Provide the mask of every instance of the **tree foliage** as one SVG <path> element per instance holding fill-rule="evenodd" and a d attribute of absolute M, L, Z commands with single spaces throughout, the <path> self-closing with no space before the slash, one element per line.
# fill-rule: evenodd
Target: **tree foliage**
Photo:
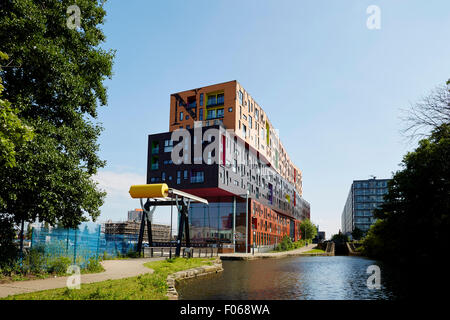
<path fill-rule="evenodd" d="M 334 234 L 331 238 L 332 241 L 337 242 L 348 242 L 349 240 L 348 236 L 339 232 L 338 234 Z"/>
<path fill-rule="evenodd" d="M 355 240 L 359 240 L 364 236 L 364 232 L 360 229 L 357 227 L 356 226 L 354 230 L 353 230 L 351 234 L 352 234 L 352 238 Z"/>
<path fill-rule="evenodd" d="M 18 109 L 12 107 L 10 102 L 5 99 L 2 99 L 2 93 L 4 89 L 2 78 L 0 76 L 0 170 L 6 167 L 14 167 L 16 164 L 15 158 L 16 150 L 22 146 L 23 144 L 32 139 L 33 135 L 32 129 L 24 124 L 17 115 Z M 4 53 L 0 51 L 0 69 L 1 71 L 2 61 L 8 61 L 8 56 Z M 0 197 L 0 204 L 2 201 Z"/>
<path fill-rule="evenodd" d="M 3 1 L 0 11 L 0 49 L 10 56 L 11 66 L 0 71 L 5 85 L 4 96 L 18 111 L 17 115 L 23 123 L 34 129 L 34 138 L 18 150 L 15 155 L 16 167 L 0 171 L 0 197 L 4 200 L 0 208 L 0 213 L 11 213 L 15 222 L 40 220 L 55 225 L 58 221 L 67 227 L 74 227 L 89 217 L 96 220 L 105 195 L 91 178 L 106 163 L 97 156 L 98 148 L 97 139 L 101 131 L 101 126 L 93 122 L 97 116 L 97 106 L 107 104 L 106 88 L 102 81 L 112 76 L 112 63 L 115 52 L 103 50 L 100 46 L 106 37 L 98 26 L 102 24 L 106 13 L 101 4 L 93 0 L 81 0 L 76 2 L 81 11 L 81 29 L 71 29 L 66 26 L 67 15 L 66 10 L 74 1 L 38 0 Z"/>
<path fill-rule="evenodd" d="M 317 229 L 315 225 L 308 219 L 306 219 L 301 222 L 300 227 L 301 235 L 302 239 L 306 240 L 310 240 L 314 238 L 317 234 Z"/>
<path fill-rule="evenodd" d="M 381 207 L 375 211 L 374 215 L 379 219 L 370 229 L 363 244 L 366 255 L 386 261 L 393 265 L 404 274 L 418 274 L 430 276 L 443 273 L 440 256 L 447 251 L 450 238 L 450 226 L 449 222 L 450 206 L 450 124 L 443 124 L 432 131 L 431 136 L 420 141 L 417 149 L 407 154 L 402 161 L 402 170 L 396 172 L 389 184 L 389 190 Z M 430 277 L 426 281 L 431 281 Z"/>

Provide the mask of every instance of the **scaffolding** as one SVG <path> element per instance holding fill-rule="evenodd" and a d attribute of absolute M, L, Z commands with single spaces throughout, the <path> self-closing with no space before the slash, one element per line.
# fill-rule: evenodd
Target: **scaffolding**
<path fill-rule="evenodd" d="M 125 221 L 123 222 L 106 222 L 104 225 L 104 234 L 125 235 L 139 235 L 141 222 L 132 221 Z M 155 224 L 151 224 L 151 231 L 154 242 L 163 242 L 170 241 L 170 225 Z M 144 238 L 148 238 L 148 232 L 146 229 L 144 232 Z"/>

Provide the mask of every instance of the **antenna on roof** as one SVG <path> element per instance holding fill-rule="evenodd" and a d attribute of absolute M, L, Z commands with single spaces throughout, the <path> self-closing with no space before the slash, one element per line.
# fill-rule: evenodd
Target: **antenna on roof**
<path fill-rule="evenodd" d="M 373 178 L 371 179 L 376 179 L 376 176 L 372 175 L 369 176 Z"/>

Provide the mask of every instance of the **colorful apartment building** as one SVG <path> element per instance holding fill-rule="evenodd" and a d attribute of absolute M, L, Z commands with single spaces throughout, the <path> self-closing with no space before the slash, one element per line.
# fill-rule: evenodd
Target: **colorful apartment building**
<path fill-rule="evenodd" d="M 147 183 L 165 182 L 171 187 L 185 191 L 207 199 L 210 205 L 192 204 L 189 213 L 189 221 L 191 241 L 218 243 L 227 251 L 249 251 L 252 246 L 269 247 L 280 241 L 285 234 L 297 241 L 300 237 L 299 226 L 302 220 L 310 217 L 310 204 L 302 198 L 302 174 L 300 169 L 293 164 L 281 142 L 278 134 L 264 111 L 251 95 L 236 80 L 225 83 L 217 84 L 172 94 L 170 100 L 170 113 L 169 132 L 149 135 L 148 164 Z"/>

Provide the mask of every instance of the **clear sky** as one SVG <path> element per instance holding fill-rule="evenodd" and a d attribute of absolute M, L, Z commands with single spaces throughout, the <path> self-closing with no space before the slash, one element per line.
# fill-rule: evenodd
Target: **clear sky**
<path fill-rule="evenodd" d="M 131 184 L 145 183 L 148 134 L 168 131 L 170 93 L 237 79 L 268 114 L 291 158 L 303 172 L 304 198 L 311 203 L 311 218 L 329 237 L 339 231 L 341 214 L 352 180 L 367 179 L 372 175 L 387 179 L 398 169 L 403 155 L 415 147 L 401 136 L 401 110 L 450 78 L 450 1 L 396 0 L 377 1 L 353 0 L 332 1 L 264 0 L 219 0 L 159 1 L 151 0 L 133 1 L 111 0 L 106 4 L 107 16 L 103 29 L 108 39 L 103 47 L 117 49 L 113 79 L 106 82 L 109 95 L 109 105 L 99 109 L 99 119 L 105 129 L 100 138 L 101 157 L 107 161 L 107 166 L 99 172 L 97 179 L 109 193 L 99 220 L 125 220 L 127 211 L 140 205 L 138 201 L 129 199 L 128 189 Z M 381 10 L 381 30 L 369 30 L 365 23 L 370 15 L 365 12 L 369 5 L 377 5 Z M 157 211 L 154 221 L 167 223 L 171 219 L 167 211 Z"/>

